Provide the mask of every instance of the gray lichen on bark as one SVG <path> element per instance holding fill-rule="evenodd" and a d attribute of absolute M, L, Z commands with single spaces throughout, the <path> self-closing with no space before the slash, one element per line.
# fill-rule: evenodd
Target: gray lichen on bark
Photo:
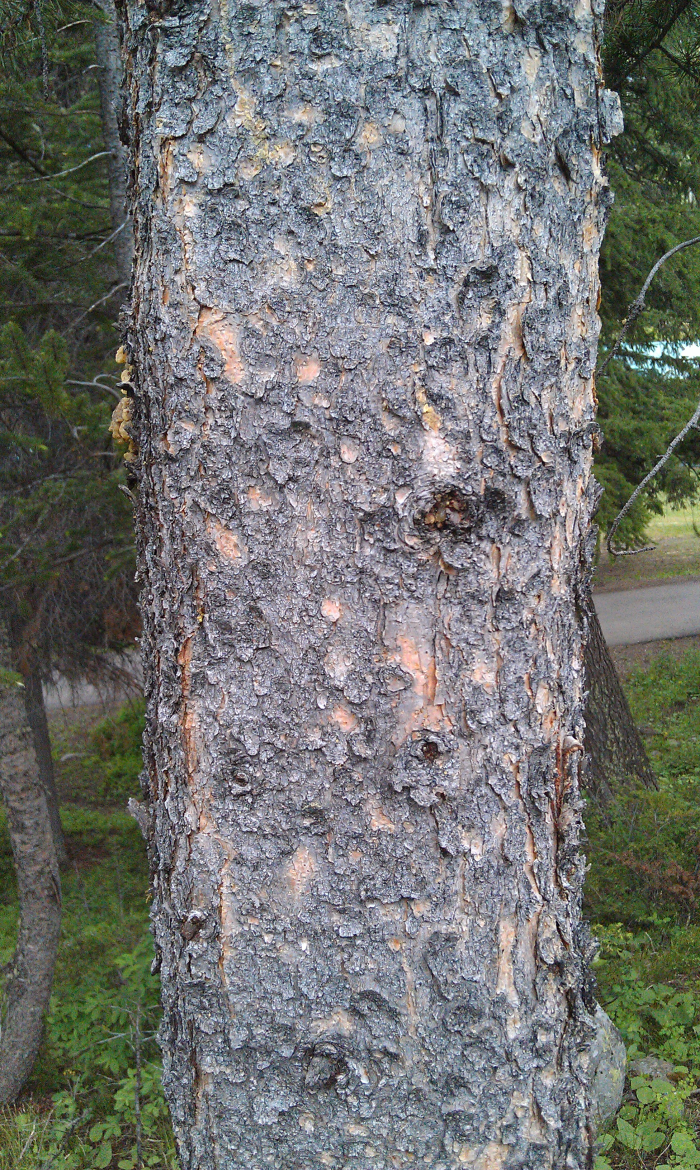
<path fill-rule="evenodd" d="M 134 368 L 139 487 L 137 512 L 148 705 L 147 757 L 155 932 L 163 982 L 165 1083 L 186 1170 L 358 1166 L 542 1170 L 593 1165 L 588 1063 L 594 1012 L 579 905 L 583 877 L 579 783 L 584 685 L 578 590 L 590 564 L 597 261 L 606 203 L 599 151 L 618 121 L 615 102 L 603 93 L 597 53 L 601 0 L 455 0 L 450 4 L 206 0 L 147 4 L 123 1 L 136 254 L 128 351 Z"/>

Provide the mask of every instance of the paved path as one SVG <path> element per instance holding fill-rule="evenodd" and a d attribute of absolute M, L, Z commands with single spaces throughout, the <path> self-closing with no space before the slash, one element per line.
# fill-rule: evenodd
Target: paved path
<path fill-rule="evenodd" d="M 610 646 L 640 643 L 660 639 L 700 634 L 700 580 L 678 580 L 673 582 L 639 588 L 593 594 L 595 605 L 606 640 Z"/>

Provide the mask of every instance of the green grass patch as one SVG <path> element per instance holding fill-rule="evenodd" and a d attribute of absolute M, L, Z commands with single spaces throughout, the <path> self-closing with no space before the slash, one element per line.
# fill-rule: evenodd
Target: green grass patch
<path fill-rule="evenodd" d="M 700 536 L 700 505 L 689 504 L 678 508 L 666 504 L 662 515 L 652 517 L 647 526 L 646 535 L 654 542 L 671 538 Z"/>
<path fill-rule="evenodd" d="M 135 699 L 123 705 L 115 714 L 107 716 L 91 726 L 77 721 L 66 725 L 60 720 L 55 720 L 51 732 L 58 788 L 62 800 L 94 808 L 108 806 L 125 806 L 129 796 L 140 796 L 139 776 L 143 766 L 141 748 L 144 725 L 144 703 L 142 699 Z"/>
<path fill-rule="evenodd" d="M 146 851 L 135 822 L 121 810 L 128 795 L 138 795 L 143 707 L 131 704 L 92 727 L 71 727 L 56 738 L 56 755 L 62 761 L 61 791 L 73 797 L 61 809 L 72 864 L 64 879 L 63 933 L 45 1039 L 31 1082 L 17 1107 L 0 1114 L 0 1170 L 135 1170 L 139 1126 L 143 1165 L 176 1170 L 173 1141 L 159 1080 L 159 1057 L 154 1035 L 159 1017 L 157 977 L 150 975 Z M 590 871 L 586 892 L 586 912 L 602 945 L 596 964 L 600 1000 L 623 1033 L 631 1061 L 653 1061 L 631 1071 L 621 1114 L 601 1140 L 595 1170 L 689 1170 L 700 1165 L 700 1012 L 700 652 L 692 650 L 679 658 L 660 658 L 647 670 L 635 669 L 626 687 L 634 715 L 643 726 L 660 789 L 627 793 L 603 813 L 588 809 Z M 12 955 L 17 912 L 14 877 L 6 827 L 0 817 L 0 965 Z M 136 1041 L 141 1050 L 140 1089 L 136 1092 Z"/>
<path fill-rule="evenodd" d="M 120 809 L 97 809 L 68 803 L 60 810 L 72 865 L 62 877 L 64 913 L 62 935 L 44 1041 L 30 1081 L 16 1107 L 0 1112 L 0 1170 L 133 1170 L 139 1164 L 164 1170 L 176 1170 L 172 1133 L 160 1083 L 160 1060 L 155 1035 L 160 1016 L 158 977 L 150 973 L 153 951 L 149 930 L 148 873 L 144 844 L 135 821 Z M 131 706 L 84 734 L 85 761 L 98 761 L 102 795 L 138 791 L 142 713 Z M 4 820 L 0 818 L 0 966 L 11 957 L 15 944 L 17 905 L 9 838 Z"/>
<path fill-rule="evenodd" d="M 595 1169 L 689 1170 L 700 1165 L 698 1094 L 700 1090 L 700 788 L 700 652 L 693 650 L 678 658 L 658 658 L 648 670 L 635 669 L 626 686 L 633 714 L 644 730 L 659 783 L 659 790 L 624 793 L 610 809 L 587 811 L 590 871 L 586 889 L 586 909 L 602 946 L 596 965 L 600 999 L 624 1036 L 630 1062 L 644 1061 L 642 1068 L 633 1065 L 621 1113 L 603 1139 Z"/>

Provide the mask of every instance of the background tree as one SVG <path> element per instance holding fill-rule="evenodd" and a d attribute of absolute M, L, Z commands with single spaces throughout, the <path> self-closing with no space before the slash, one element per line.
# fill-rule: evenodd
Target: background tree
<path fill-rule="evenodd" d="M 693 0 L 631 0 L 627 2 L 607 3 L 604 63 L 607 84 L 621 94 L 626 130 L 608 148 L 607 167 L 615 199 L 601 255 L 602 316 L 601 359 L 618 334 L 628 309 L 657 258 L 680 241 L 700 234 L 700 129 L 697 112 L 700 95 L 700 6 Z M 688 249 L 666 264 L 656 278 L 647 299 L 647 308 L 597 386 L 603 445 L 596 459 L 596 475 L 605 489 L 597 517 L 604 531 L 635 488 L 693 412 L 700 396 L 698 358 L 681 358 L 678 347 L 700 341 L 700 249 Z M 633 509 L 621 529 L 619 541 L 640 544 L 650 511 L 660 511 L 663 496 L 673 503 L 697 497 L 700 441 L 693 435 Z"/>
<path fill-rule="evenodd" d="M 11 658 L 4 625 L 0 623 L 0 791 L 7 814 L 18 886 L 20 910 L 17 944 L 13 958 L 5 971 L 0 1002 L 0 1106 L 13 1101 L 23 1086 L 32 1069 L 42 1038 L 44 1014 L 48 1007 L 60 931 L 61 913 L 61 892 L 57 859 L 45 794 L 38 780 L 38 768 L 31 729 L 28 724 L 18 678 L 11 669 Z"/>
<path fill-rule="evenodd" d="M 120 395 L 114 383 L 115 313 L 127 283 L 131 244 L 124 199 L 123 159 L 114 142 L 105 150 L 102 116 L 113 139 L 115 73 L 114 27 L 91 5 L 66 3 L 42 6 L 23 4 L 4 6 L 5 73 L 0 89 L 0 115 L 5 129 L 0 135 L 0 178 L 6 212 L 2 228 L 0 334 L 0 588 L 16 665 L 25 678 L 25 695 L 60 856 L 63 850 L 41 685 L 56 668 L 70 677 L 103 671 L 111 665 L 103 651 L 134 639 L 135 623 L 129 504 L 117 489 L 124 475 L 106 434 L 110 411 Z"/>
<path fill-rule="evenodd" d="M 617 337 L 630 306 L 655 262 L 673 245 L 700 232 L 697 198 L 700 158 L 700 136 L 697 119 L 700 6 L 687 0 L 608 0 L 603 61 L 608 85 L 621 93 L 626 130 L 610 144 L 607 163 L 615 200 L 601 255 L 602 323 L 601 361 Z M 700 337 L 700 249 L 675 256 L 658 274 L 647 299 L 647 309 L 626 338 L 623 348 L 597 381 L 598 419 L 604 439 L 594 470 L 604 489 L 597 517 L 604 534 L 623 505 L 694 410 L 700 393 L 698 360 L 680 357 L 679 347 Z M 645 746 L 635 726 L 591 601 L 586 604 L 589 633 L 586 648 L 587 703 L 586 714 L 587 794 L 603 805 L 621 788 L 655 785 Z M 640 546 L 651 511 L 660 511 L 664 500 L 677 504 L 697 497 L 698 436 L 690 436 L 670 463 L 630 511 L 620 529 L 619 542 Z"/>

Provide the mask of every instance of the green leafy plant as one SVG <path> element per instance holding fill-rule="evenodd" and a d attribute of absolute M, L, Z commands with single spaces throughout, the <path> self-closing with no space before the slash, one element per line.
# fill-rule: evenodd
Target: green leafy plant
<path fill-rule="evenodd" d="M 663 984 L 648 984 L 643 976 L 649 950 L 654 948 L 649 932 L 637 935 L 617 925 L 595 928 L 603 945 L 598 964 L 605 1007 L 624 1037 L 631 1068 L 629 1088 L 618 1117 L 600 1142 L 596 1170 L 610 1170 L 612 1164 L 606 1155 L 616 1156 L 615 1166 L 653 1165 L 657 1170 L 687 1170 L 700 1165 L 700 1150 L 697 1145 L 692 1112 L 686 1107 L 696 1093 L 700 1072 L 700 1026 L 697 1022 L 697 991 L 695 987 L 676 988 Z"/>

